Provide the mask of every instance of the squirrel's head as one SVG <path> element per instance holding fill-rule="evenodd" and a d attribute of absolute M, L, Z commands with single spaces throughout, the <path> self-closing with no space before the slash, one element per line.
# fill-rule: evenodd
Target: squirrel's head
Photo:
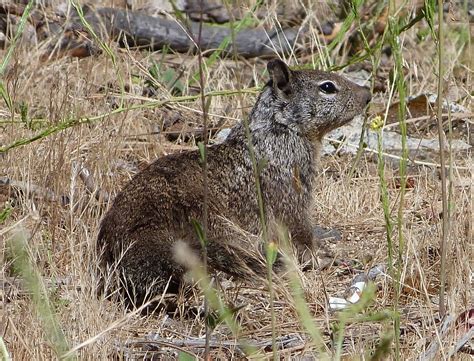
<path fill-rule="evenodd" d="M 361 113 L 371 100 L 371 94 L 368 88 L 360 86 L 334 73 L 315 70 L 290 70 L 285 63 L 280 60 L 273 60 L 268 63 L 267 68 L 271 78 L 268 84 L 271 100 L 276 106 L 274 110 L 274 121 L 299 133 L 310 138 L 320 138 L 328 132 L 345 124 Z"/>

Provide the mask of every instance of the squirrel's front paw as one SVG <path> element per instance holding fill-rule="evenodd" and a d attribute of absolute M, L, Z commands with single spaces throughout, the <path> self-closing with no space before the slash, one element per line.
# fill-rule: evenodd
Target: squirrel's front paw
<path fill-rule="evenodd" d="M 334 264 L 336 260 L 334 254 L 326 248 L 323 249 L 319 247 L 315 249 L 311 250 L 307 247 L 303 250 L 298 250 L 298 260 L 302 267 L 303 271 L 314 270 L 320 270 L 325 269 Z"/>
<path fill-rule="evenodd" d="M 336 229 L 322 228 L 324 227 L 318 226 L 317 225 L 313 227 L 313 238 L 316 243 L 318 246 L 322 246 L 325 242 L 337 242 L 341 240 L 342 239 L 342 235 L 340 231 Z"/>

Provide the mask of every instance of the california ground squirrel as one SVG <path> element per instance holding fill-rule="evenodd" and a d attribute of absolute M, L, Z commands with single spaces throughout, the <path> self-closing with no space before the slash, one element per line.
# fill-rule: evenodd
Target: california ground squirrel
<path fill-rule="evenodd" d="M 369 90 L 333 73 L 315 70 L 291 70 L 281 60 L 272 60 L 266 65 L 271 78 L 259 96 L 249 116 L 248 125 L 257 162 L 265 161 L 259 177 L 267 221 L 277 221 L 287 226 L 298 253 L 313 247 L 312 225 L 309 220 L 316 166 L 319 156 L 322 137 L 331 130 L 343 125 L 362 112 L 371 99 Z M 158 159 L 133 178 L 117 196 L 112 206 L 103 219 L 98 237 L 98 248 L 102 258 L 102 267 L 116 264 L 122 288 L 140 304 L 147 293 L 152 295 L 161 294 L 168 283 L 168 292 L 176 291 L 185 272 L 185 268 L 174 260 L 173 247 L 177 241 L 183 241 L 198 254 L 202 248 L 191 220 L 202 220 L 204 192 L 203 173 L 199 150 L 165 156 Z M 262 265 L 246 252 L 246 246 L 241 243 L 242 234 L 234 231 L 232 224 L 251 234 L 258 235 L 261 231 L 254 170 L 244 123 L 239 123 L 231 131 L 227 139 L 221 144 L 209 146 L 207 155 L 208 169 L 208 216 L 207 251 L 208 265 L 212 268 L 240 278 L 249 276 L 245 269 L 263 272 Z"/>

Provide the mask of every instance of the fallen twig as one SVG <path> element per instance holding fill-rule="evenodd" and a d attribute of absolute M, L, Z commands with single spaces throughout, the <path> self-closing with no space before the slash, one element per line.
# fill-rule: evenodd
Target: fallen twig
<path fill-rule="evenodd" d="M 177 347 L 181 348 L 186 347 L 192 347 L 201 348 L 205 347 L 205 339 L 196 338 L 180 339 L 169 339 L 160 337 L 155 334 L 149 336 L 150 340 L 142 341 L 130 341 L 126 346 L 131 346 L 136 344 L 155 345 L 167 347 Z M 233 348 L 239 352 L 242 356 L 246 355 L 242 349 L 249 346 L 253 348 L 260 349 L 268 348 L 272 346 L 272 341 L 268 340 L 257 342 L 246 341 L 244 342 L 228 341 L 212 339 L 209 344 L 211 348 Z M 280 350 L 284 350 L 288 346 L 295 347 L 295 341 L 300 343 L 303 341 L 299 335 L 285 335 L 277 339 L 276 342 Z"/>
<path fill-rule="evenodd" d="M 78 165 L 77 173 L 79 177 L 83 182 L 88 192 L 93 195 L 97 201 L 107 203 L 110 198 L 108 193 L 100 188 L 96 186 L 95 181 L 91 173 L 85 166 L 81 164 L 82 165 Z"/>
<path fill-rule="evenodd" d="M 426 350 L 422 353 L 418 359 L 418 361 L 432 360 L 435 356 L 439 350 L 443 339 L 445 338 L 449 330 L 451 325 L 454 321 L 454 317 L 450 315 L 447 315 L 444 320 L 440 328 L 439 332 L 439 336 L 437 335 L 430 343 Z"/>
<path fill-rule="evenodd" d="M 20 191 L 27 196 L 32 197 L 36 197 L 51 202 L 57 202 L 64 206 L 68 205 L 70 201 L 68 195 L 58 195 L 50 189 L 26 182 L 13 180 L 7 177 L 0 177 L 0 193 L 7 195 L 11 193 L 12 187 Z"/>
<path fill-rule="evenodd" d="M 466 347 L 466 345 L 469 341 L 474 339 L 474 327 L 472 327 L 466 334 L 458 340 L 448 356 L 448 358 L 452 357 L 455 354 L 460 351 L 466 353 L 473 355 L 474 354 L 474 350 L 470 347 Z"/>
<path fill-rule="evenodd" d="M 100 8 L 95 10 L 86 7 L 84 11 L 86 21 L 101 40 L 112 40 L 124 45 L 159 50 L 166 46 L 178 52 L 196 51 L 196 46 L 184 29 L 177 21 L 151 16 L 144 13 L 115 8 Z M 267 30 L 262 28 L 252 28 L 250 29 L 243 29 L 236 33 L 233 44 L 224 49 L 224 54 L 233 54 L 234 50 L 239 55 L 247 58 L 267 56 L 289 53 L 294 49 L 301 34 L 297 28 Z M 68 55 L 83 57 L 93 55 L 97 49 L 91 45 L 90 37 L 85 36 L 87 32 L 82 25 L 79 19 L 74 16 L 58 40 L 50 45 L 44 57 L 61 55 L 66 51 L 70 52 L 74 49 L 82 49 Z M 218 49 L 224 40 L 231 37 L 231 29 L 227 27 L 203 25 L 199 46 L 204 51 Z M 194 36 L 199 32 L 199 24 L 191 21 L 188 28 Z M 197 39 L 197 35 L 192 37 Z"/>

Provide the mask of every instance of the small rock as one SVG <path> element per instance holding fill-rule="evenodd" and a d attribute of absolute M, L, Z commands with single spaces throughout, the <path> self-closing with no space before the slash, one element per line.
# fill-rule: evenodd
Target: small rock
<path fill-rule="evenodd" d="M 214 140 L 215 140 L 215 143 L 223 143 L 227 138 L 231 131 L 231 128 L 223 128 L 217 133 Z"/>

